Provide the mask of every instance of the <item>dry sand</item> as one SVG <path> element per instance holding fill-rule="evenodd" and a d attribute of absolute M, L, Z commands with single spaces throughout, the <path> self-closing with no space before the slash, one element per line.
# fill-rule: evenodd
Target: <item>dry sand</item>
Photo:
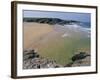
<path fill-rule="evenodd" d="M 53 31 L 53 29 L 51 25 L 45 24 L 34 23 L 30 23 L 24 22 L 24 49 L 27 49 L 31 47 L 31 46 L 36 40 L 42 36 L 46 35 L 47 34 L 52 31 Z"/>

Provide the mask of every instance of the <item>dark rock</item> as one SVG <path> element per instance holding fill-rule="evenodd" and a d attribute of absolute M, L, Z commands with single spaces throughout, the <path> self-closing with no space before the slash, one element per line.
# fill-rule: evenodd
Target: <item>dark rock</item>
<path fill-rule="evenodd" d="M 39 58 L 35 58 L 27 59 L 23 61 L 23 69 L 34 69 L 47 68 L 53 68 L 64 67 L 60 65 L 56 63 L 55 62 L 55 61 L 48 59 L 42 57 L 42 59 L 40 56 Z"/>
<path fill-rule="evenodd" d="M 79 21 L 69 20 L 65 20 L 57 18 L 24 18 L 23 21 L 26 22 L 31 22 L 42 23 L 46 23 L 50 25 L 55 25 L 56 24 L 63 25 L 68 24 L 77 23 L 78 25 Z"/>
<path fill-rule="evenodd" d="M 85 52 L 79 52 L 81 53 L 77 54 L 72 57 L 72 61 L 74 61 L 86 58 L 87 56 L 91 56 Z"/>
<path fill-rule="evenodd" d="M 39 54 L 34 50 L 25 50 L 23 54 L 23 56 L 24 60 L 33 58 L 38 57 L 39 57 Z"/>

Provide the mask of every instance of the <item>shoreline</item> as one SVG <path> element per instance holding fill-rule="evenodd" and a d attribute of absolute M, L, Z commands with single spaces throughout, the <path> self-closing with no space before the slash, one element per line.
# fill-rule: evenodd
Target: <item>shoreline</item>
<path fill-rule="evenodd" d="M 25 49 L 25 45 L 24 48 L 24 50 L 30 49 L 34 49 L 37 50 L 40 55 L 44 57 L 57 60 L 57 62 L 64 65 L 66 60 L 66 64 L 67 63 L 69 62 L 72 55 L 79 50 L 82 51 L 89 53 L 90 53 L 90 46 L 89 48 L 90 41 L 90 37 L 87 37 L 87 35 L 88 33 L 80 31 L 81 30 L 77 30 L 77 28 L 66 27 L 66 28 L 60 25 L 50 25 L 46 24 L 32 23 L 28 23 L 26 24 L 25 22 L 24 26 L 26 31 L 24 31 L 25 35 L 24 33 L 24 41 L 25 39 L 24 43 L 28 45 Z M 26 35 L 27 33 L 27 37 Z"/>

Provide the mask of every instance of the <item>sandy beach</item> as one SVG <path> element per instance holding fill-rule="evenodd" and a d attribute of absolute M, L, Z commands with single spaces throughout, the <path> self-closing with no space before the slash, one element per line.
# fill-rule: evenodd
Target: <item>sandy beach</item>
<path fill-rule="evenodd" d="M 34 49 L 35 50 L 42 56 L 50 59 L 55 60 L 58 62 L 56 63 L 65 64 L 69 62 L 71 57 L 77 52 L 81 52 L 81 51 L 85 52 L 90 53 L 90 39 L 87 34 L 89 33 L 87 31 L 83 31 L 83 29 L 81 29 L 81 27 L 77 29 L 76 25 L 68 25 L 64 26 L 60 25 L 52 25 L 44 23 L 27 22 L 24 22 L 24 50 Z"/>
<path fill-rule="evenodd" d="M 35 41 L 37 41 L 41 36 L 45 35 L 53 30 L 51 26 L 47 24 L 42 24 L 34 23 L 30 23 L 24 22 L 24 49 L 26 49 L 31 48 Z M 32 45 L 32 43 L 33 43 L 33 44 Z"/>

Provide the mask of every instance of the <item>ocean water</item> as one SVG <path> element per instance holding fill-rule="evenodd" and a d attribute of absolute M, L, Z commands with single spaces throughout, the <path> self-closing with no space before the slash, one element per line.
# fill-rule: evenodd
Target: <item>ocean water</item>
<path fill-rule="evenodd" d="M 80 22 L 79 25 L 85 28 L 91 28 L 91 23 L 89 22 Z"/>

